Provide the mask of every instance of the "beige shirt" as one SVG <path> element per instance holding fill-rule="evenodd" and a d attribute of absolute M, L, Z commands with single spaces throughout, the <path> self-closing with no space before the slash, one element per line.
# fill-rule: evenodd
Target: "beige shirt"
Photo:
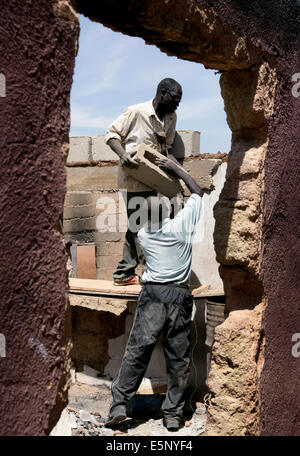
<path fill-rule="evenodd" d="M 131 152 L 135 150 L 137 145 L 143 143 L 151 146 L 159 151 L 159 146 L 155 132 L 166 131 L 166 143 L 169 148 L 174 141 L 177 116 L 175 112 L 171 114 L 166 114 L 162 123 L 156 114 L 152 103 L 153 99 L 149 101 L 128 107 L 108 128 L 105 138 L 105 143 L 114 138 L 119 140 L 127 152 Z M 130 192 L 145 191 L 150 191 L 150 188 L 128 175 L 119 162 L 118 177 L 118 185 L 120 189 L 126 189 Z"/>

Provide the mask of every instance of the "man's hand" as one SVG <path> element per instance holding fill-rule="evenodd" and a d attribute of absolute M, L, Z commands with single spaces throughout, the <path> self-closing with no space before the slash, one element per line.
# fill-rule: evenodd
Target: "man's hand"
<path fill-rule="evenodd" d="M 130 168 L 134 168 L 138 167 L 138 163 L 134 160 L 129 152 L 125 152 L 120 158 L 120 161 L 122 166 L 126 166 Z"/>
<path fill-rule="evenodd" d="M 157 159 L 155 162 L 160 168 L 168 172 L 174 176 L 178 178 L 181 178 L 187 186 L 191 193 L 195 193 L 199 195 L 201 198 L 203 195 L 203 191 L 199 186 L 197 183 L 189 174 L 184 168 L 178 165 L 173 161 L 169 159 Z"/>
<path fill-rule="evenodd" d="M 165 171 L 166 171 L 173 175 L 177 176 L 178 171 L 179 167 L 173 160 L 169 159 L 157 159 L 155 162 L 159 167 Z"/>

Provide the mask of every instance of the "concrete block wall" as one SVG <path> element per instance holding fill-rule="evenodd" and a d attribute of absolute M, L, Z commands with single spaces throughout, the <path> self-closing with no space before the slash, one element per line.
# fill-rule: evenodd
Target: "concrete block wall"
<path fill-rule="evenodd" d="M 65 201 L 63 225 L 64 229 L 65 240 L 73 244 L 94 242 L 96 246 L 96 261 L 97 279 L 108 280 L 112 280 L 112 274 L 122 256 L 123 245 L 127 228 L 127 216 L 123 198 L 121 192 L 95 191 L 68 191 L 66 197 Z M 102 233 L 102 228 L 103 224 L 107 227 L 107 231 Z M 136 273 L 141 274 L 141 268 L 138 268 Z"/>
<path fill-rule="evenodd" d="M 104 134 L 92 138 L 87 136 L 70 138 L 70 150 L 68 160 L 70 165 L 75 162 L 90 162 L 94 160 L 103 162 L 101 166 L 67 166 L 67 193 L 64 212 L 64 231 L 66 239 L 72 243 L 81 243 L 94 242 L 96 246 L 96 257 L 97 279 L 111 280 L 113 272 L 122 256 L 123 244 L 127 227 L 126 209 L 121 194 L 118 190 L 117 178 L 118 170 L 116 163 L 106 163 L 112 161 L 116 162 L 116 156 L 104 142 Z M 205 195 L 203 199 L 203 208 L 195 239 L 192 280 L 193 284 L 208 283 L 215 288 L 222 288 L 222 282 L 219 275 L 213 243 L 214 218 L 212 209 L 217 200 L 225 179 L 226 162 L 221 165 L 221 160 L 215 159 L 201 159 L 196 157 L 184 162 L 185 168 L 197 181 L 202 187 L 209 188 L 214 184 L 215 190 L 209 195 Z M 200 133 L 192 130 L 183 130 L 178 132 L 175 141 L 175 149 L 178 158 L 197 156 L 200 151 Z M 107 232 L 101 232 L 99 225 L 105 211 L 105 223 L 108 227 Z M 137 269 L 137 273 L 141 273 L 141 269 Z"/>
<path fill-rule="evenodd" d="M 118 166 L 109 166 L 104 168 L 97 167 L 77 168 L 69 168 L 70 172 L 80 170 L 75 176 L 71 173 L 68 177 L 68 190 L 65 202 L 64 215 L 64 231 L 66 240 L 72 243 L 83 243 L 94 242 L 96 246 L 96 257 L 97 279 L 111 280 L 113 272 L 122 256 L 123 244 L 127 227 L 127 218 L 124 200 L 121 192 L 101 188 L 103 183 L 95 178 L 88 186 L 87 170 L 99 171 L 105 169 L 110 181 L 115 181 Z M 202 210 L 200 220 L 196 230 L 193 249 L 193 268 L 192 281 L 195 285 L 204 284 L 210 284 L 212 288 L 222 289 L 222 281 L 219 275 L 213 241 L 213 234 L 215 223 L 213 212 L 213 207 L 218 198 L 224 183 L 227 164 L 217 160 L 200 160 L 196 159 L 195 162 L 187 162 L 190 172 L 200 172 L 200 168 L 208 173 L 214 172 L 212 179 L 215 190 L 209 195 L 205 194 L 202 200 Z M 208 178 L 203 175 L 203 184 L 208 185 Z M 108 228 L 104 233 L 101 228 L 103 224 Z M 141 273 L 140 267 L 136 273 Z M 74 190 L 76 186 L 78 190 Z"/>
<path fill-rule="evenodd" d="M 105 144 L 104 139 L 105 135 L 99 135 L 94 137 L 85 136 L 71 137 L 70 140 L 70 147 L 67 161 L 70 163 L 82 161 L 88 161 L 92 160 L 101 161 L 113 161 L 118 159 L 117 155 Z M 177 130 L 173 147 L 173 154 L 178 158 L 200 155 L 200 132 L 192 130 Z"/>

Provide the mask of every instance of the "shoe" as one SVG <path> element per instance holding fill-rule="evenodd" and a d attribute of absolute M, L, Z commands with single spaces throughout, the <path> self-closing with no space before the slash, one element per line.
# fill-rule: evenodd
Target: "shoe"
<path fill-rule="evenodd" d="M 140 283 L 140 279 L 136 274 L 135 276 L 129 279 L 122 281 L 114 281 L 114 285 L 117 286 L 137 285 L 141 284 Z"/>
<path fill-rule="evenodd" d="M 127 416 L 126 411 L 126 407 L 124 406 L 119 406 L 111 413 L 109 415 L 107 419 L 104 424 L 106 428 L 107 427 L 110 427 L 116 425 L 125 420 L 126 420 Z"/>
<path fill-rule="evenodd" d="M 164 427 L 166 427 L 168 431 L 178 431 L 180 427 L 181 421 L 179 418 L 173 417 L 164 418 L 166 417 L 163 418 L 163 423 Z"/>

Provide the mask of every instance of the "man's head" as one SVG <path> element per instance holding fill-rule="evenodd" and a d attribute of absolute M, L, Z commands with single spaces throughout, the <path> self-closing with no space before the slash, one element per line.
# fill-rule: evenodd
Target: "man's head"
<path fill-rule="evenodd" d="M 157 229 L 160 224 L 162 223 L 165 218 L 169 217 L 170 213 L 170 202 L 168 198 L 163 196 L 162 197 L 156 196 L 149 196 L 146 201 L 146 206 L 148 222 L 150 223 L 153 230 Z"/>
<path fill-rule="evenodd" d="M 180 103 L 182 96 L 182 87 L 178 82 L 171 78 L 164 78 L 158 85 L 156 94 L 155 99 L 157 107 L 158 105 L 159 110 L 165 113 L 169 114 L 175 111 Z"/>

